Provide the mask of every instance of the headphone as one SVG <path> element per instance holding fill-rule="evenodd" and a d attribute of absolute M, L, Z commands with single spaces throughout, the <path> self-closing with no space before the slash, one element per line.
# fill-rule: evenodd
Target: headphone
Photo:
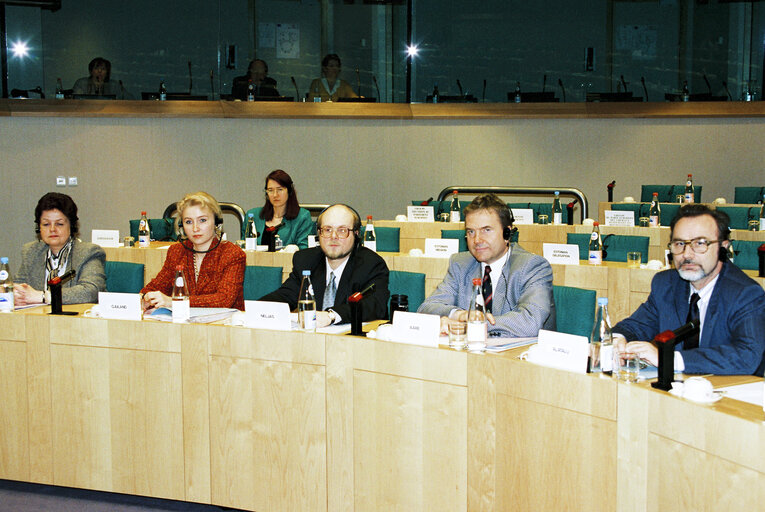
<path fill-rule="evenodd" d="M 512 209 L 508 207 L 509 216 L 510 224 L 503 227 L 503 239 L 509 244 L 512 237 L 518 230 L 518 228 L 513 226 L 515 221 Z"/>
<path fill-rule="evenodd" d="M 316 225 L 316 232 L 318 237 L 321 237 L 321 229 L 319 225 L 319 220 L 324 213 L 329 209 L 335 206 L 342 206 L 351 211 L 353 218 L 353 223 L 352 230 L 354 238 L 354 249 L 362 244 L 360 233 L 361 225 L 361 218 L 358 212 L 352 207 L 343 203 L 335 203 L 324 208 L 318 215 Z"/>

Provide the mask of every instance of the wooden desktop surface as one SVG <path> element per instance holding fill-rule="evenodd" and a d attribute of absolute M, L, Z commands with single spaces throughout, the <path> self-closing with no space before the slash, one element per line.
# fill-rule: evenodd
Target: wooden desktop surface
<path fill-rule="evenodd" d="M 46 315 L 47 307 L 0 316 L 0 478 L 200 502 L 253 510 L 725 510 L 761 509 L 765 483 L 765 415 L 761 407 L 725 398 L 713 405 L 697 405 L 655 390 L 644 383 L 629 385 L 598 376 L 575 374 L 537 366 L 516 359 L 521 349 L 499 355 L 475 355 L 443 348 L 428 348 L 346 336 L 266 331 L 220 325 L 182 325 Z M 752 377 L 713 377 L 717 385 L 757 380 Z M 83 312 L 85 305 L 64 308 Z"/>

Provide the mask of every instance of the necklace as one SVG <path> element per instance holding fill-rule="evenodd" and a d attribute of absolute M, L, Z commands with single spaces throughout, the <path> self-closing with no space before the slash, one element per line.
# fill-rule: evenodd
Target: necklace
<path fill-rule="evenodd" d="M 201 262 L 198 261 L 198 257 L 199 253 L 195 252 L 193 254 L 193 258 L 195 277 L 195 281 L 198 280 L 199 272 L 200 272 Z"/>

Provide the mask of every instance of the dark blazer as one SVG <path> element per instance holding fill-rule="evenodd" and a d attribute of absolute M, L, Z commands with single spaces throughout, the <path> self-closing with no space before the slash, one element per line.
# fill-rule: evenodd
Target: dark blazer
<path fill-rule="evenodd" d="M 343 323 L 350 322 L 350 307 L 347 302 L 348 297 L 354 293 L 360 291 L 372 283 L 376 283 L 376 291 L 362 301 L 362 321 L 368 321 L 388 318 L 388 292 L 389 270 L 384 260 L 377 253 L 359 245 L 351 254 L 338 284 L 334 306 L 322 308 L 325 310 L 332 309 L 341 317 Z M 312 282 L 317 304 L 321 303 L 326 286 L 326 258 L 320 247 L 314 247 L 296 252 L 293 257 L 292 272 L 279 289 L 261 298 L 262 301 L 287 302 L 292 310 L 296 310 L 303 270 L 310 270 Z"/>
<path fill-rule="evenodd" d="M 708 305 L 704 319 L 702 335 L 697 349 L 686 350 L 678 345 L 687 373 L 736 374 L 763 374 L 761 365 L 765 348 L 765 292 L 763 288 L 734 265 L 726 261 L 723 265 Z M 651 341 L 660 332 L 676 329 L 685 323 L 689 308 L 690 283 L 681 279 L 677 271 L 673 269 L 658 273 L 653 277 L 650 296 L 630 317 L 618 323 L 612 331 L 624 335 L 628 341 Z"/>

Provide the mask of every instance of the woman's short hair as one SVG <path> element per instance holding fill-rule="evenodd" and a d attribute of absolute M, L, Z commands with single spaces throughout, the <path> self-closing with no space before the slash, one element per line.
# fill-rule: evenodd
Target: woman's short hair
<path fill-rule="evenodd" d="M 276 169 L 267 175 L 265 179 L 265 188 L 267 188 L 269 180 L 274 180 L 282 186 L 286 188 L 288 192 L 288 197 L 284 217 L 291 220 L 298 216 L 300 208 L 296 192 L 293 181 L 289 174 L 280 169 Z M 270 202 L 267 191 L 265 203 L 260 213 L 261 219 L 269 220 L 273 218 L 274 212 L 273 206 Z"/>
<path fill-rule="evenodd" d="M 206 192 L 199 191 L 188 194 L 176 204 L 177 215 L 176 222 L 176 226 L 179 233 L 183 233 L 182 224 L 183 211 L 190 206 L 195 206 L 208 209 L 213 215 L 216 229 L 223 223 L 222 215 L 222 211 L 219 204 L 215 198 Z"/>
<path fill-rule="evenodd" d="M 331 53 L 333 54 L 328 54 L 323 58 L 321 63 L 322 67 L 326 67 L 328 66 L 330 61 L 334 60 L 338 62 L 338 67 L 342 67 L 341 61 L 339 56 L 337 54 Z"/>
<path fill-rule="evenodd" d="M 93 69 L 97 66 L 102 65 L 106 68 L 106 72 L 105 81 L 110 81 L 111 65 L 110 61 L 102 57 L 96 57 L 90 61 L 88 66 L 89 74 L 92 74 Z"/>
<path fill-rule="evenodd" d="M 79 221 L 77 213 L 78 211 L 77 206 L 70 196 L 61 193 L 49 192 L 40 198 L 35 209 L 35 217 L 36 231 L 39 237 L 41 216 L 43 212 L 56 209 L 62 212 L 69 220 L 71 237 L 76 238 L 79 233 Z"/>

